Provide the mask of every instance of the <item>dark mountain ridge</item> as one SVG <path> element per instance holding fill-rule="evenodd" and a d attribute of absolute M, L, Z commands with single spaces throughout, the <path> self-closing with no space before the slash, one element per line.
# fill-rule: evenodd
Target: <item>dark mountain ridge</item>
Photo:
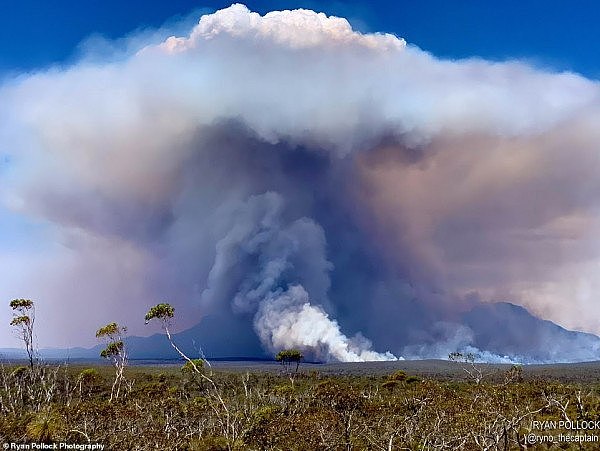
<path fill-rule="evenodd" d="M 480 350 L 507 357 L 523 363 L 545 363 L 578 362 L 600 360 L 600 338 L 594 334 L 568 330 L 550 321 L 538 318 L 522 307 L 508 302 L 498 302 L 478 305 L 464 314 L 461 319 L 462 324 L 472 331 L 472 346 Z M 217 315 L 206 316 L 198 325 L 173 335 L 175 342 L 188 356 L 222 360 L 256 360 L 271 359 L 272 355 L 264 350 L 247 318 Z M 130 359 L 161 360 L 179 358 L 164 334 L 156 334 L 146 337 L 131 336 L 127 338 Z M 99 344 L 91 348 L 74 347 L 65 349 L 47 348 L 39 351 L 44 359 L 96 359 L 105 345 Z M 21 349 L 0 349 L 2 357 L 19 358 L 25 356 Z"/>

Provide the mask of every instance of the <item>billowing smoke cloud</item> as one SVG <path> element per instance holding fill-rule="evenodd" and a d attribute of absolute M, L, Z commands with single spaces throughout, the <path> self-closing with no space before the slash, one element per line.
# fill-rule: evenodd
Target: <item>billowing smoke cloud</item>
<path fill-rule="evenodd" d="M 325 237 L 321 227 L 309 218 L 301 218 L 288 225 L 282 224 L 283 198 L 271 191 L 261 195 L 252 197 L 235 213 L 233 227 L 216 245 L 217 255 L 208 277 L 208 286 L 203 295 L 203 300 L 210 305 L 222 299 L 232 299 L 233 311 L 244 312 L 256 312 L 254 324 L 261 341 L 272 350 L 298 347 L 311 350 L 317 357 L 345 361 L 384 360 L 396 359 L 391 353 L 379 354 L 370 350 L 371 343 L 360 336 L 350 340 L 342 334 L 336 321 L 331 320 L 322 307 L 312 305 L 305 285 L 316 299 L 326 300 L 329 287 L 329 278 L 327 272 L 332 268 L 325 255 Z"/>
<path fill-rule="evenodd" d="M 145 307 L 165 298 L 177 306 L 181 327 L 191 326 L 206 314 L 217 312 L 248 317 L 267 351 L 296 345 L 320 358 L 357 361 L 393 358 L 397 355 L 442 357 L 449 350 L 475 350 L 488 360 L 511 360 L 499 349 L 479 349 L 477 324 L 463 325 L 465 314 L 485 302 L 510 300 L 562 325 L 600 333 L 600 317 L 594 314 L 600 267 L 598 260 L 599 137 L 600 101 L 598 83 L 571 73 L 551 73 L 519 62 L 447 61 L 438 59 L 390 34 L 357 34 L 346 21 L 305 10 L 274 12 L 261 16 L 238 4 L 201 18 L 188 35 L 145 46 L 129 56 L 102 62 L 90 57 L 67 68 L 53 68 L 7 81 L 0 90 L 0 150 L 8 162 L 2 171 L 1 197 L 9 209 L 44 223 L 57 244 L 43 251 L 44 259 L 31 258 L 30 271 L 20 264 L 18 278 L 8 256 L 0 258 L 5 273 L 16 275 L 0 285 L 4 297 L 27 295 L 39 299 L 40 313 L 52 324 L 41 334 L 58 344 L 80 340 L 104 321 L 121 320 L 138 334 Z M 558 349 L 552 359 L 576 358 L 577 351 Z M 528 359 L 521 346 L 514 354 Z"/>

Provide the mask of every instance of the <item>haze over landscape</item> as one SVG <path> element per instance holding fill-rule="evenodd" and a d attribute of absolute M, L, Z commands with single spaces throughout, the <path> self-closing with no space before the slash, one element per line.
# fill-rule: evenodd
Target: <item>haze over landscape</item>
<path fill-rule="evenodd" d="M 541 362 L 598 360 L 600 325 L 596 296 L 600 288 L 600 152 L 600 88 L 594 76 L 550 68 L 525 59 L 446 58 L 437 56 L 392 33 L 356 30 L 347 20 L 304 8 L 258 14 L 240 3 L 197 17 L 192 28 L 179 24 L 133 34 L 120 40 L 90 43 L 75 61 L 5 75 L 0 86 L 0 193 L 3 240 L 0 249 L 0 300 L 24 297 L 36 300 L 38 334 L 41 345 L 64 347 L 93 346 L 95 329 L 112 320 L 127 325 L 132 336 L 157 332 L 142 323 L 147 307 L 165 299 L 176 307 L 177 328 L 212 354 L 252 356 L 298 346 L 314 359 L 338 361 L 444 358 L 452 351 L 473 352 L 482 360 L 497 362 Z M 0 330 L 0 347 L 16 345 L 8 326 Z M 0 308 L 0 322 L 9 325 L 11 311 Z"/>

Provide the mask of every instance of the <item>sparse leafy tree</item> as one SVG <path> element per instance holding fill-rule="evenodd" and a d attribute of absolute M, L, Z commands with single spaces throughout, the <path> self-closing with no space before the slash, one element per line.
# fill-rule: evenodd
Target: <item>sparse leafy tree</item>
<path fill-rule="evenodd" d="M 167 303 L 160 303 L 149 309 L 145 316 L 145 324 L 148 324 L 151 320 L 156 319 L 160 321 L 162 329 L 165 331 L 169 342 L 174 349 L 186 362 L 185 366 L 189 366 L 188 368 L 200 374 L 202 366 L 197 364 L 200 359 L 191 359 L 184 353 L 181 350 L 176 344 L 173 339 L 170 331 L 171 321 L 174 316 L 174 307 Z"/>
<path fill-rule="evenodd" d="M 203 368 L 204 364 L 204 360 L 202 359 L 191 359 L 191 362 L 189 361 L 184 364 L 181 368 L 181 370 L 185 375 L 185 373 L 189 373 L 194 371 L 194 367 L 197 368 Z"/>
<path fill-rule="evenodd" d="M 186 371 L 193 372 L 209 383 L 211 388 L 210 393 L 210 397 L 217 401 L 220 409 L 213 406 L 221 424 L 222 432 L 226 437 L 235 439 L 237 433 L 228 408 L 224 400 L 221 392 L 212 378 L 205 374 L 202 370 L 205 361 L 210 367 L 210 363 L 205 359 L 191 359 L 177 346 L 173 339 L 170 331 L 171 321 L 174 316 L 174 309 L 169 303 L 160 303 L 149 309 L 145 316 L 145 323 L 148 324 L 151 320 L 156 319 L 160 321 L 161 325 L 167 336 L 169 342 L 174 349 L 186 362 L 182 369 Z"/>
<path fill-rule="evenodd" d="M 96 338 L 101 339 L 105 339 L 107 342 L 106 348 L 101 351 L 100 356 L 112 361 L 116 371 L 114 383 L 112 385 L 110 401 L 119 397 L 121 385 L 124 379 L 124 369 L 127 363 L 127 353 L 124 339 L 127 329 L 125 326 L 120 326 L 114 322 L 98 329 L 96 333 Z"/>
<path fill-rule="evenodd" d="M 174 317 L 174 307 L 167 303 L 161 303 L 149 309 L 149 310 L 145 316 L 145 323 L 148 324 L 151 320 L 156 318 L 160 320 L 168 325 L 170 320 Z"/>
<path fill-rule="evenodd" d="M 296 364 L 295 371 L 297 373 L 299 366 L 300 362 L 303 360 L 304 356 L 299 350 L 295 349 L 287 349 L 281 351 L 275 356 L 275 360 L 286 366 L 289 369 L 294 362 Z"/>
<path fill-rule="evenodd" d="M 13 326 L 17 329 L 19 337 L 23 342 L 27 353 L 31 369 L 33 370 L 37 358 L 34 346 L 34 333 L 35 311 L 34 302 L 28 299 L 14 299 L 9 304 L 13 311 L 13 318 L 9 324 Z"/>

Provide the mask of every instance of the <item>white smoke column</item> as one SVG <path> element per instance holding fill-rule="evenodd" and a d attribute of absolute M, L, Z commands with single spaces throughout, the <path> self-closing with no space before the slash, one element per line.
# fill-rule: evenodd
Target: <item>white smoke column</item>
<path fill-rule="evenodd" d="M 459 324 L 444 322 L 440 322 L 433 325 L 432 329 L 437 332 L 439 336 L 435 343 L 414 345 L 405 347 L 403 351 L 407 359 L 448 359 L 451 353 L 458 352 L 464 355 L 472 355 L 477 363 L 504 363 L 521 364 L 526 363 L 530 364 L 543 362 L 537 362 L 522 356 L 513 356 L 501 355 L 480 349 L 472 345 L 474 338 L 473 332 L 469 327 Z"/>
<path fill-rule="evenodd" d="M 321 306 L 312 304 L 303 283 L 324 301 L 327 295 L 329 280 L 327 274 L 331 267 L 325 256 L 325 240 L 322 228 L 308 218 L 300 218 L 287 225 L 282 220 L 284 201 L 278 193 L 268 192 L 251 198 L 237 206 L 230 219 L 233 226 L 217 244 L 215 261 L 209 275 L 208 287 L 202 296 L 205 304 L 217 302 L 219 297 L 232 298 L 235 311 L 254 313 L 254 326 L 261 341 L 270 350 L 275 351 L 288 348 L 300 348 L 321 359 L 350 362 L 398 359 L 391 352 L 378 353 L 370 349 L 372 344 L 360 336 L 350 339 L 341 332 L 339 324 L 329 316 Z M 319 268 L 319 277 L 315 277 L 313 271 L 315 267 Z M 315 284 L 315 279 L 322 279 Z"/>
<path fill-rule="evenodd" d="M 370 350 L 371 343 L 367 340 L 351 340 L 342 333 L 338 324 L 335 320 L 330 319 L 328 314 L 321 307 L 311 305 L 308 294 L 301 285 L 291 285 L 286 292 L 272 294 L 261 302 L 255 318 L 255 325 L 261 340 L 274 350 L 291 348 L 310 349 L 318 355 L 325 356 L 332 359 L 344 362 L 352 362 L 398 360 L 391 352 L 380 353 Z"/>

